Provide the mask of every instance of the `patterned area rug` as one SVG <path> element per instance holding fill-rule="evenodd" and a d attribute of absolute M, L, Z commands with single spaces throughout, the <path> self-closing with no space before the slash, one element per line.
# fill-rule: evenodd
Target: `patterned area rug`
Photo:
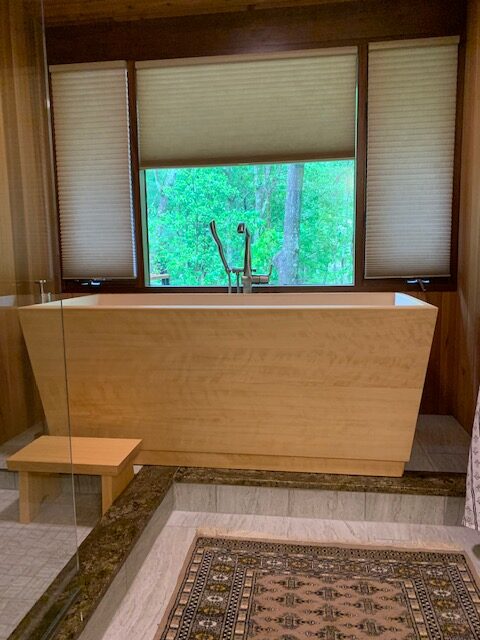
<path fill-rule="evenodd" d="M 382 640 L 480 640 L 480 592 L 464 555 L 458 553 L 413 551 L 271 542 L 245 539 L 198 537 L 189 555 L 178 586 L 154 640 L 363 640 L 375 638 Z"/>

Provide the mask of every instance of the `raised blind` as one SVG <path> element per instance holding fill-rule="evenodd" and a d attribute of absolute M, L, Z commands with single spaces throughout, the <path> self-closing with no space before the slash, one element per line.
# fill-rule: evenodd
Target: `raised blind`
<path fill-rule="evenodd" d="M 62 266 L 62 274 L 65 279 L 93 279 L 134 278 L 136 274 L 130 160 L 127 74 L 125 62 L 94 65 L 64 65 L 51 67 L 51 80 L 60 226 Z"/>
<path fill-rule="evenodd" d="M 458 40 L 449 38 L 370 45 L 368 79 L 368 126 L 366 232 L 366 278 L 433 276 L 449 276 L 450 270 L 451 219 L 455 132 Z"/>
<path fill-rule="evenodd" d="M 242 162 L 343 158 L 355 157 L 356 65 L 357 53 L 355 48 L 343 48 L 305 54 L 292 54 L 288 57 L 274 56 L 258 59 L 241 56 L 192 60 L 137 63 L 137 91 L 140 141 L 140 160 L 142 168 L 169 166 L 196 166 Z"/>

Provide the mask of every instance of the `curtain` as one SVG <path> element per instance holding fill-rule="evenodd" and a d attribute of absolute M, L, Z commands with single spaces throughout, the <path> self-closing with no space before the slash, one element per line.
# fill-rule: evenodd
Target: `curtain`
<path fill-rule="evenodd" d="M 475 529 L 480 530 L 480 389 L 479 392 L 472 433 L 472 437 L 467 474 L 466 491 L 466 501 L 463 525 Z"/>

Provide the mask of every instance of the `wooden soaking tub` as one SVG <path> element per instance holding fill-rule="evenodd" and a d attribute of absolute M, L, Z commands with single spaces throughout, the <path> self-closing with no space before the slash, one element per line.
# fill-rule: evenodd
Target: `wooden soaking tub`
<path fill-rule="evenodd" d="M 73 436 L 141 438 L 144 446 L 137 459 L 139 463 L 400 476 L 410 456 L 415 427 L 437 313 L 437 308 L 402 293 L 335 293 L 261 294 L 250 295 L 200 294 L 100 294 L 63 301 L 63 319 L 71 428 Z M 64 395 L 60 302 L 20 308 L 22 326 L 51 434 L 63 435 L 67 429 L 64 411 L 58 409 Z"/>

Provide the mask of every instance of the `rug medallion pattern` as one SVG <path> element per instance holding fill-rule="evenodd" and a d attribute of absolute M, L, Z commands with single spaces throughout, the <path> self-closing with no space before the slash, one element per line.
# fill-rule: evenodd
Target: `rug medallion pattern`
<path fill-rule="evenodd" d="M 460 553 L 409 551 L 385 549 L 337 547 L 240 539 L 199 537 L 196 541 L 182 578 L 155 640 L 365 640 L 375 638 L 382 640 L 480 640 L 480 592 L 464 556 Z"/>

